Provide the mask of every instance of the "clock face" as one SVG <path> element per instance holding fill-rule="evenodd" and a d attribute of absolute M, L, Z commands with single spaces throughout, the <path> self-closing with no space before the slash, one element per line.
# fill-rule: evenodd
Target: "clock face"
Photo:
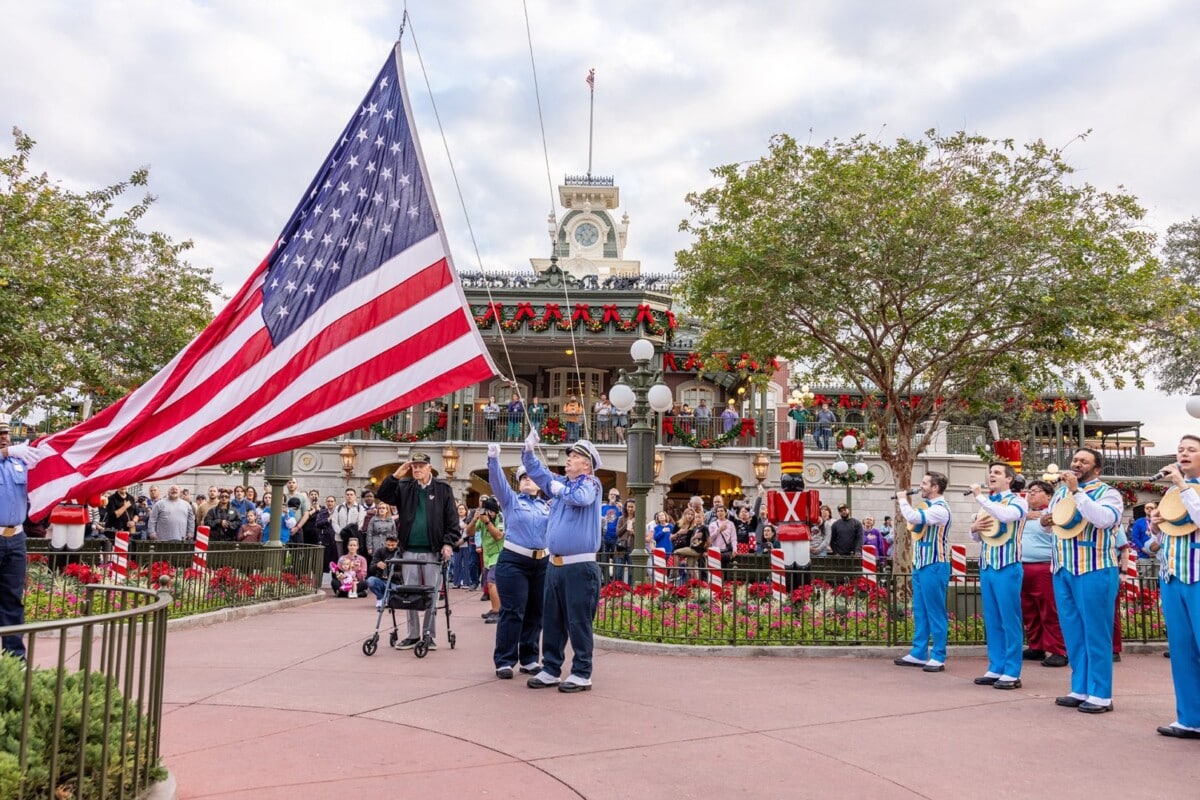
<path fill-rule="evenodd" d="M 599 238 L 599 230 L 597 226 L 590 222 L 584 222 L 576 227 L 574 234 L 575 240 L 581 245 L 585 247 L 589 247 L 595 244 Z"/>

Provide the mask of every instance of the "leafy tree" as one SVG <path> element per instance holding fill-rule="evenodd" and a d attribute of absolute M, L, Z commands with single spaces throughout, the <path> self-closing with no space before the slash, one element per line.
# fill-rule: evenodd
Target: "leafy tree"
<path fill-rule="evenodd" d="M 1172 302 L 1163 306 L 1174 311 L 1160 315 L 1152 324 L 1153 333 L 1148 355 L 1154 367 L 1160 389 L 1168 393 L 1184 393 L 1200 391 L 1200 342 L 1195 335 L 1195 321 L 1200 315 L 1200 217 L 1194 217 L 1187 222 L 1173 224 L 1168 228 L 1163 250 L 1164 274 L 1168 279 L 1176 282 L 1177 292 Z"/>
<path fill-rule="evenodd" d="M 175 242 L 162 233 L 141 231 L 138 223 L 156 198 L 148 194 L 124 210 L 117 205 L 127 190 L 148 185 L 148 171 L 140 168 L 125 181 L 81 194 L 53 181 L 45 174 L 30 174 L 28 162 L 35 141 L 14 127 L 15 153 L 0 160 L 0 303 L 0 411 L 23 414 L 37 405 L 50 411 L 63 408 L 72 396 L 91 395 L 97 408 L 117 399 L 161 369 L 212 317 L 211 299 L 219 292 L 209 269 L 195 268 L 181 258 L 192 242 Z"/>
<path fill-rule="evenodd" d="M 773 138 L 768 155 L 753 163 L 715 168 L 716 186 L 688 196 L 693 213 L 680 227 L 697 238 L 689 249 L 677 253 L 684 301 L 707 327 L 705 347 L 779 355 L 804 364 L 812 383 L 848 384 L 883 401 L 867 413 L 880 433 L 880 455 L 893 471 L 897 489 L 909 487 L 915 460 L 928 444 L 933 430 L 951 404 L 938 398 L 983 399 L 991 387 L 1015 387 L 1033 395 L 1091 375 L 1102 385 L 1123 385 L 1121 376 L 1142 374 L 1137 341 L 1163 290 L 1151 251 L 1155 237 L 1138 224 L 1145 213 L 1132 196 L 1073 182 L 1062 151 L 1037 142 L 1023 146 L 960 133 L 943 137 L 930 130 L 922 139 L 882 143 L 862 137 L 803 147 L 786 134 Z M 898 558 L 911 563 L 911 541 L 898 537 Z"/>

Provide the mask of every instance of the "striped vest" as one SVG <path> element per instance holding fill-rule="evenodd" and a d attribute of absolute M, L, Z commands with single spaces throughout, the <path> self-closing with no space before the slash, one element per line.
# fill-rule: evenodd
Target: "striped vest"
<path fill-rule="evenodd" d="M 1021 540 L 1027 516 L 1023 516 L 1015 522 L 1000 522 L 997 536 L 1012 531 L 1012 537 L 1002 545 L 996 546 L 988 544 L 986 539 L 982 540 L 982 545 L 979 559 L 980 569 L 1000 569 L 1021 561 Z M 996 502 L 1005 506 L 1013 505 L 1018 496 L 1009 491 Z"/>
<path fill-rule="evenodd" d="M 1061 567 L 1076 575 L 1082 575 L 1095 570 L 1119 567 L 1116 549 L 1116 533 L 1120 526 L 1119 518 L 1112 528 L 1098 529 L 1089 521 L 1077 537 L 1066 539 L 1056 536 L 1052 556 L 1052 571 L 1057 572 Z M 1109 492 L 1117 491 L 1102 481 L 1097 480 L 1081 487 L 1090 499 L 1097 502 Z M 1067 495 L 1066 485 L 1059 485 L 1048 508 L 1052 510 L 1060 499 Z"/>
<path fill-rule="evenodd" d="M 1200 581 L 1200 528 L 1185 536 L 1163 536 L 1159 555 L 1161 577 L 1165 580 L 1169 577 L 1177 578 L 1187 585 Z M 1187 484 L 1200 484 L 1200 479 L 1188 478 Z"/>
<path fill-rule="evenodd" d="M 951 523 L 949 519 L 943 527 L 929 524 L 924 524 L 925 536 L 919 541 L 914 541 L 913 571 L 930 565 L 949 561 L 948 535 Z M 941 505 L 949 509 L 944 499 L 939 498 L 929 503 L 930 506 Z"/>

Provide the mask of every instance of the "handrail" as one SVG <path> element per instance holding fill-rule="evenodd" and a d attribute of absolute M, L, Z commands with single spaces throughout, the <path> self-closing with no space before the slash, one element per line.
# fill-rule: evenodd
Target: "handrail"
<path fill-rule="evenodd" d="M 172 594 L 166 589 L 153 589 L 106 584 L 87 584 L 83 588 L 90 593 L 97 590 L 120 591 L 129 594 L 137 594 L 156 598 L 153 603 L 119 611 L 90 616 L 86 615 L 76 617 L 27 623 L 17 626 L 0 627 L 0 635 L 37 634 L 53 630 L 99 624 L 154 612 L 168 608 L 173 600 Z M 170 582 L 160 579 L 160 584 L 166 585 Z"/>

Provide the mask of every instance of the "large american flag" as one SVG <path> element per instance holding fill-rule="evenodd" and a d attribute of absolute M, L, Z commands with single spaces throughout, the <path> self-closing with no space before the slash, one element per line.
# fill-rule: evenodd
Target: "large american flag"
<path fill-rule="evenodd" d="M 309 444 L 381 420 L 403 409 L 497 374 L 457 281 L 414 130 L 397 44 L 267 256 L 240 290 L 204 331 L 147 383 L 95 417 L 36 443 L 45 456 L 30 473 L 31 513 L 38 518 L 62 498 L 83 498 L 115 487 L 173 476 L 196 466 L 254 458 Z"/>

